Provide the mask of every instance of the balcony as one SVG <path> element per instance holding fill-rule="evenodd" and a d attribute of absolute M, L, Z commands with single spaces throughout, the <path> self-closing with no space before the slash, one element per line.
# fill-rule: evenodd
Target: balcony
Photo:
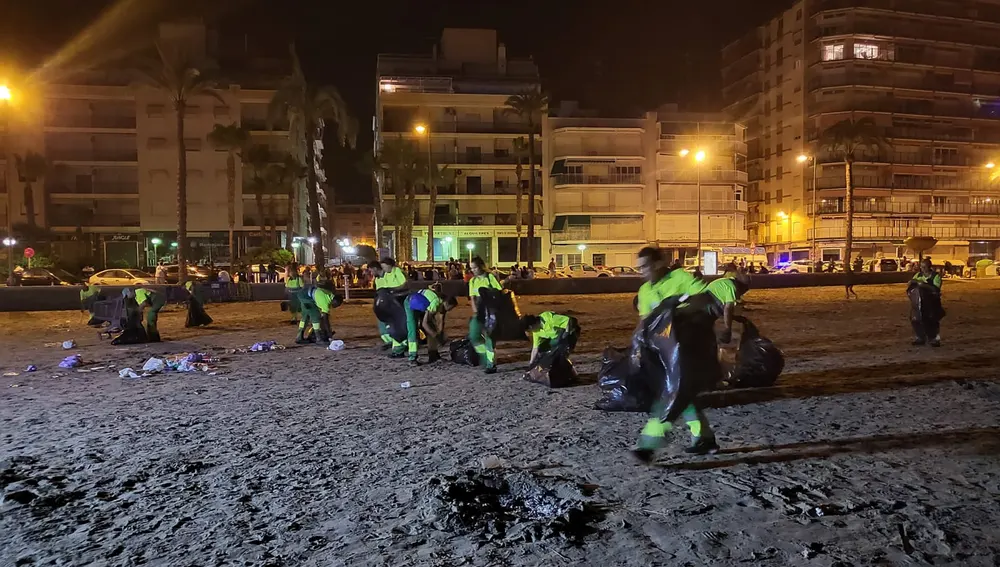
<path fill-rule="evenodd" d="M 971 84 L 963 85 L 951 82 L 934 80 L 923 77 L 914 77 L 897 73 L 846 73 L 844 74 L 820 74 L 809 80 L 807 87 L 810 92 L 826 88 L 861 87 L 882 87 L 892 89 L 903 89 L 972 95 L 978 94 L 989 99 L 996 90 L 996 85 L 975 85 Z"/>
<path fill-rule="evenodd" d="M 962 45 L 978 45 L 994 47 L 1000 47 L 1000 38 L 992 28 L 983 26 L 968 25 L 971 21 L 960 27 L 953 25 L 902 25 L 899 16 L 878 20 L 864 19 L 849 23 L 813 27 L 808 41 L 815 41 L 822 38 L 849 35 L 870 35 L 913 39 L 919 41 L 947 42 Z"/>
<path fill-rule="evenodd" d="M 445 215 L 436 215 L 434 218 L 434 226 L 515 226 L 517 219 L 516 213 L 507 213 L 509 214 Z M 422 226 L 426 225 L 428 221 L 428 217 L 418 215 L 413 223 L 417 226 Z M 543 215 L 535 214 L 535 226 L 541 226 L 543 222 Z M 530 217 L 523 213 L 522 216 L 522 222 L 526 227 Z"/>
<path fill-rule="evenodd" d="M 943 16 L 947 17 L 974 20 L 981 18 L 985 20 L 998 18 L 997 12 L 987 5 L 982 5 L 970 10 L 971 6 L 958 3 L 930 3 L 916 4 L 915 9 L 907 10 L 908 4 L 886 0 L 820 0 L 814 9 L 813 15 L 828 11 L 837 11 L 849 8 L 863 8 L 875 10 L 887 10 L 927 16 Z M 989 10 L 994 13 L 983 13 L 982 10 Z"/>
<path fill-rule="evenodd" d="M 810 116 L 827 113 L 851 112 L 863 111 L 876 113 L 903 114 L 917 116 L 961 118 L 987 120 L 1000 120 L 1000 115 L 995 106 L 989 105 L 976 106 L 971 100 L 966 104 L 951 106 L 935 105 L 933 101 L 924 101 L 908 103 L 885 100 L 852 100 L 848 99 L 824 104 L 811 104 Z"/>
<path fill-rule="evenodd" d="M 916 236 L 929 236 L 941 240 L 995 240 L 1000 239 L 1000 226 L 974 227 L 934 226 L 929 225 L 905 227 L 898 226 L 882 227 L 874 227 L 854 226 L 852 233 L 855 241 L 863 240 L 882 241 L 892 240 L 899 241 Z M 836 240 L 845 238 L 845 228 L 841 227 L 812 229 L 808 230 L 808 238 L 819 240 Z"/>
<path fill-rule="evenodd" d="M 721 136 L 717 137 L 709 136 L 703 137 L 695 135 L 687 136 L 672 134 L 663 134 L 660 139 L 659 152 L 671 155 L 677 155 L 682 148 L 691 150 L 703 147 L 710 156 L 723 156 L 730 157 L 736 155 L 748 155 L 748 146 L 746 142 L 733 139 L 733 136 Z"/>
<path fill-rule="evenodd" d="M 137 152 L 133 150 L 109 150 L 65 149 L 49 148 L 46 153 L 47 157 L 53 161 L 58 162 L 81 162 L 85 163 L 94 162 L 112 162 L 133 163 L 137 162 Z"/>
<path fill-rule="evenodd" d="M 855 151 L 854 156 L 855 163 L 898 164 L 954 167 L 967 167 L 971 166 L 982 167 L 987 160 L 967 155 L 935 154 L 929 147 L 920 152 L 903 152 L 887 151 L 874 154 L 863 151 Z M 843 163 L 842 157 L 822 150 L 818 155 L 819 164 L 830 163 Z"/>
<path fill-rule="evenodd" d="M 561 230 L 552 230 L 551 235 L 552 243 L 576 243 L 596 241 L 621 242 L 641 242 L 645 241 L 642 224 L 638 223 L 624 224 L 580 226 L 567 227 Z"/>
<path fill-rule="evenodd" d="M 138 197 L 139 187 L 137 182 L 104 182 L 98 181 L 89 186 L 79 186 L 54 183 L 46 183 L 45 188 L 46 192 L 54 198 L 72 198 L 81 199 L 92 198 Z"/>
<path fill-rule="evenodd" d="M 431 122 L 430 127 L 431 134 L 461 134 L 465 133 L 472 134 L 507 134 L 528 136 L 529 129 L 527 124 L 508 122 L 478 121 L 458 121 L 446 120 Z M 416 117 L 399 118 L 395 117 L 385 117 L 381 124 L 381 131 L 386 134 L 399 133 L 412 133 L 416 124 L 426 124 L 426 122 Z M 540 125 L 536 125 L 534 133 L 539 136 L 541 132 Z"/>
<path fill-rule="evenodd" d="M 477 165 L 481 164 L 490 165 L 515 165 L 519 162 L 515 156 L 509 153 L 497 152 L 486 154 L 487 153 L 464 152 L 435 152 L 431 154 L 432 161 L 437 164 L 472 165 Z M 541 152 L 537 153 L 539 163 L 536 163 L 536 167 L 541 167 Z M 522 158 L 522 165 L 527 166 L 528 158 Z M 427 154 L 422 152 L 419 156 L 423 157 Z"/>
<path fill-rule="evenodd" d="M 667 183 L 689 183 L 693 184 L 699 182 L 703 184 L 745 184 L 749 181 L 747 172 L 735 170 L 702 170 L 699 178 L 699 173 L 697 169 L 690 169 L 682 171 L 664 171 L 659 173 L 659 181 Z"/>
<path fill-rule="evenodd" d="M 854 204 L 854 213 L 859 214 L 928 216 L 937 215 L 977 215 L 1000 216 L 1000 202 L 980 203 L 909 203 L 861 200 L 857 200 Z M 839 200 L 821 203 L 816 207 L 819 215 L 832 215 L 845 214 L 845 203 Z"/>
<path fill-rule="evenodd" d="M 55 115 L 47 117 L 45 127 L 52 128 L 95 129 L 117 129 L 134 130 L 136 127 L 136 120 L 135 116 L 112 116 L 108 115 L 104 116 L 96 115 L 91 116 L 81 115 Z"/>
<path fill-rule="evenodd" d="M 554 175 L 554 183 L 556 186 L 563 185 L 645 185 L 641 174 L 615 174 L 593 175 L 577 173 Z"/>
<path fill-rule="evenodd" d="M 702 200 L 700 205 L 702 213 L 716 213 L 720 212 L 737 213 L 737 212 L 746 213 L 748 209 L 748 204 L 744 201 L 730 200 Z M 697 212 L 699 207 L 698 200 L 659 200 L 657 203 L 657 210 L 662 213 L 677 212 Z"/>
<path fill-rule="evenodd" d="M 61 229 L 81 227 L 87 228 L 102 227 L 140 227 L 140 216 L 136 213 L 124 214 L 94 214 L 89 211 L 82 211 L 78 214 L 65 211 L 60 211 L 49 216 L 49 225 L 56 229 Z"/>
<path fill-rule="evenodd" d="M 1000 191 L 1000 184 L 983 179 L 964 180 L 940 176 L 896 175 L 875 176 L 865 175 L 853 175 L 853 181 L 855 188 L 900 189 L 929 190 L 984 191 Z M 845 189 L 846 182 L 843 175 L 832 177 L 821 177 L 816 179 L 816 189 Z M 805 186 L 807 190 L 812 190 L 812 179 L 805 179 Z"/>

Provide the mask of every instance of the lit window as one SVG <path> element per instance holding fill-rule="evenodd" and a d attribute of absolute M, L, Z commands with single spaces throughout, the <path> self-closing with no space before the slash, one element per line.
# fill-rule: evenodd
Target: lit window
<path fill-rule="evenodd" d="M 854 43 L 854 57 L 857 59 L 878 59 L 880 50 L 878 45 L 863 43 Z"/>
<path fill-rule="evenodd" d="M 841 60 L 844 59 L 844 44 L 834 44 L 832 45 L 823 45 L 823 61 Z"/>

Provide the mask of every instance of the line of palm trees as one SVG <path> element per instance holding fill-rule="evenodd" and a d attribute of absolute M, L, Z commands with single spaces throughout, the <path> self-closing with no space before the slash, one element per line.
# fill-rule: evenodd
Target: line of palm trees
<path fill-rule="evenodd" d="M 268 125 L 287 121 L 290 138 L 298 145 L 303 146 L 304 164 L 293 154 L 273 152 L 265 145 L 251 145 L 248 131 L 240 125 L 216 125 L 208 139 L 218 149 L 227 151 L 227 180 L 229 243 L 231 258 L 235 250 L 234 241 L 236 186 L 237 178 L 236 159 L 240 158 L 252 168 L 253 176 L 250 186 L 254 193 L 261 225 L 268 237 L 267 219 L 271 220 L 270 233 L 273 237 L 275 216 L 274 199 L 270 199 L 270 211 L 264 211 L 263 194 L 270 191 L 285 192 L 289 197 L 287 203 L 286 244 L 290 246 L 292 239 L 292 216 L 297 205 L 295 186 L 300 179 L 306 178 L 310 232 L 318 234 L 321 230 L 320 197 L 316 143 L 326 126 L 335 126 L 338 144 L 354 147 L 358 124 L 347 110 L 347 106 L 335 87 L 315 84 L 306 78 L 293 46 L 291 47 L 292 73 L 281 82 L 268 108 Z M 208 96 L 226 104 L 218 91 L 221 80 L 199 61 L 184 52 L 157 45 L 159 58 L 141 69 L 141 83 L 159 91 L 168 98 L 175 112 L 177 148 L 177 235 L 179 272 L 182 278 L 186 276 L 187 230 L 187 162 L 183 122 L 192 99 Z M 313 247 L 314 260 L 317 265 L 326 265 L 323 239 L 317 238 Z"/>

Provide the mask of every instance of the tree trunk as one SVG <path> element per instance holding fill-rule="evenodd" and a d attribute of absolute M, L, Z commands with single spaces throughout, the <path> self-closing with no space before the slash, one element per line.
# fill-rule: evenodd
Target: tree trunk
<path fill-rule="evenodd" d="M 295 207 L 296 181 L 292 179 L 287 188 L 286 215 L 286 227 L 285 234 L 286 240 L 284 248 L 290 252 L 294 251 L 292 244 L 294 236 L 293 222 L 293 218 Z"/>
<path fill-rule="evenodd" d="M 378 184 L 373 173 L 371 181 L 374 207 L 374 229 L 375 233 L 374 238 L 375 248 L 377 253 L 381 246 L 381 237 L 382 211 L 381 202 Z"/>
<path fill-rule="evenodd" d="M 267 240 L 269 244 L 268 248 L 280 248 L 275 245 L 276 237 L 276 226 L 277 222 L 276 215 L 276 195 L 273 191 L 273 186 L 269 196 L 267 210 L 267 223 L 268 227 L 267 232 Z"/>
<path fill-rule="evenodd" d="M 521 259 L 521 241 L 522 225 L 523 197 L 523 192 L 521 184 L 523 175 L 523 169 L 520 163 L 521 156 L 518 156 L 518 163 L 515 171 L 516 177 L 516 239 L 517 243 L 516 248 L 516 263 L 520 265 Z"/>
<path fill-rule="evenodd" d="M 231 265 L 235 266 L 234 230 L 236 221 L 235 210 L 236 189 L 235 170 L 235 151 L 229 151 L 227 159 L 227 168 L 228 232 L 230 260 Z"/>
<path fill-rule="evenodd" d="M 309 118 L 305 122 L 306 154 L 306 167 L 308 207 L 310 224 L 309 229 L 309 235 L 315 237 L 315 244 L 313 245 L 314 263 L 322 270 L 325 266 L 325 255 L 323 247 L 322 231 L 318 198 L 318 180 L 316 172 L 315 135 L 316 124 Z"/>
<path fill-rule="evenodd" d="M 400 241 L 400 251 L 403 261 L 408 262 L 413 260 L 413 245 L 412 241 L 413 227 L 415 223 L 415 184 L 411 181 L 404 182 L 405 194 L 405 198 L 400 223 L 401 228 Z"/>
<path fill-rule="evenodd" d="M 33 189 L 31 183 L 26 181 L 23 193 L 24 206 L 28 225 L 31 229 L 35 228 L 36 224 Z"/>
<path fill-rule="evenodd" d="M 336 221 L 334 213 L 335 209 L 335 201 L 336 192 L 335 187 L 327 183 L 324 190 L 326 198 L 326 224 L 328 243 L 328 247 L 332 253 L 335 249 L 337 236 L 336 227 Z"/>
<path fill-rule="evenodd" d="M 184 121 L 186 106 L 185 101 L 179 101 L 175 104 L 177 143 L 178 152 L 177 159 L 178 163 L 177 182 L 177 256 L 179 284 L 184 284 L 187 279 L 187 252 L 188 248 L 187 231 L 187 193 L 186 150 L 184 138 Z"/>
<path fill-rule="evenodd" d="M 267 238 L 266 223 L 266 212 L 263 200 L 263 193 L 264 189 L 258 179 L 254 194 L 255 204 L 257 209 L 258 219 L 261 235 L 262 248 L 266 247 Z"/>
<path fill-rule="evenodd" d="M 854 209 L 853 198 L 854 200 L 854 188 L 852 176 L 853 162 L 852 158 L 848 157 L 845 161 L 845 185 L 846 189 L 845 204 L 845 272 L 851 272 L 851 258 L 853 250 L 853 231 Z"/>
<path fill-rule="evenodd" d="M 533 243 L 535 234 L 535 226 L 534 222 L 535 212 L 536 179 L 534 167 L 536 160 L 534 139 L 534 126 L 532 122 L 529 126 L 530 130 L 528 139 L 529 143 L 529 197 L 528 210 L 529 222 L 527 230 L 528 247 L 526 253 L 526 262 L 528 268 L 532 268 L 534 259 L 534 247 Z M 520 241 L 517 246 L 520 247 Z"/>
<path fill-rule="evenodd" d="M 434 234 L 435 210 L 438 193 L 436 183 L 432 183 L 429 189 L 430 196 L 429 199 L 429 215 L 427 223 L 427 230 L 428 240 L 427 249 L 428 253 L 427 260 L 432 263 L 435 261 L 434 252 Z"/>

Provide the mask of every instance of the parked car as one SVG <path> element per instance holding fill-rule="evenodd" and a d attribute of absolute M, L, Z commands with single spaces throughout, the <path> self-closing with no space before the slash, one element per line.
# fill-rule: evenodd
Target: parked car
<path fill-rule="evenodd" d="M 864 263 L 863 271 L 880 272 L 894 272 L 899 271 L 899 262 L 893 258 L 882 258 L 875 260 L 869 260 Z"/>
<path fill-rule="evenodd" d="M 608 270 L 596 268 L 587 264 L 572 264 L 563 268 L 561 273 L 566 276 L 574 278 L 612 277 L 613 274 Z"/>
<path fill-rule="evenodd" d="M 776 273 L 788 274 L 807 273 L 811 273 L 815 271 L 815 263 L 813 260 L 804 259 L 800 260 L 794 260 L 777 268 Z"/>
<path fill-rule="evenodd" d="M 205 266 L 201 266 L 187 265 L 188 279 L 200 282 L 205 282 L 216 281 L 217 277 L 217 273 L 213 270 Z M 175 284 L 179 283 L 179 266 L 175 264 L 165 266 L 166 272 L 166 282 L 169 284 Z"/>
<path fill-rule="evenodd" d="M 640 273 L 634 268 L 626 266 L 615 266 L 606 269 L 611 272 L 613 276 L 618 277 L 639 277 Z"/>
<path fill-rule="evenodd" d="M 155 283 L 155 276 L 144 271 L 133 269 L 109 269 L 97 273 L 91 276 L 88 280 L 89 284 L 104 285 L 121 285 L 125 286 L 134 285 L 149 285 Z"/>
<path fill-rule="evenodd" d="M 29 268 L 22 272 L 19 279 L 19 285 L 24 286 L 54 286 L 58 285 L 65 286 L 82 285 L 84 281 L 80 278 L 60 269 L 36 268 Z"/>
<path fill-rule="evenodd" d="M 276 266 L 277 282 L 284 282 L 286 278 L 285 268 L 280 266 Z M 259 274 L 259 264 L 254 264 L 250 266 L 250 267 L 255 279 L 259 276 L 256 275 Z"/>

